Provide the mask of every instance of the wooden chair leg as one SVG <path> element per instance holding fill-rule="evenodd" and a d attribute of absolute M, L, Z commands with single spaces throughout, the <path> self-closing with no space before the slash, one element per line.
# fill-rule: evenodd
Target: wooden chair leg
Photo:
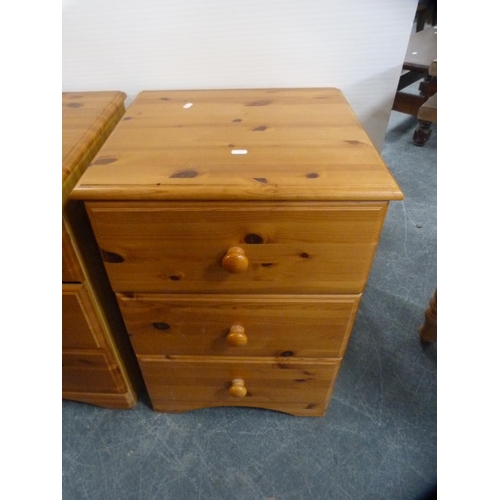
<path fill-rule="evenodd" d="M 419 328 L 418 332 L 420 336 L 421 341 L 428 343 L 437 341 L 437 289 L 434 294 L 429 303 L 429 305 L 425 312 L 425 316 L 423 325 Z"/>
<path fill-rule="evenodd" d="M 423 146 L 428 140 L 432 132 L 431 128 L 432 122 L 422 120 L 418 120 L 418 125 L 414 133 L 413 138 L 413 143 L 418 146 Z"/>

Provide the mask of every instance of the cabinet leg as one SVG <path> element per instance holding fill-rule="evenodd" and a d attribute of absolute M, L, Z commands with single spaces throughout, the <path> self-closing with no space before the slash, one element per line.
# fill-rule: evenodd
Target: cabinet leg
<path fill-rule="evenodd" d="M 425 316 L 423 325 L 419 328 L 418 332 L 420 336 L 421 342 L 428 342 L 428 343 L 437 341 L 437 289 L 434 294 L 429 303 L 428 307 L 425 311 Z"/>

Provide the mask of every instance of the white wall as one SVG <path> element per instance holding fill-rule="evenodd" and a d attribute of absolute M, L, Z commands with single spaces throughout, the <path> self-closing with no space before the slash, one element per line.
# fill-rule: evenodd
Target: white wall
<path fill-rule="evenodd" d="M 418 0 L 102 0 L 63 0 L 62 65 L 63 91 L 106 90 L 122 90 L 128 94 L 127 107 L 140 90 L 168 89 L 334 86 L 341 89 L 378 148 L 382 145 Z"/>

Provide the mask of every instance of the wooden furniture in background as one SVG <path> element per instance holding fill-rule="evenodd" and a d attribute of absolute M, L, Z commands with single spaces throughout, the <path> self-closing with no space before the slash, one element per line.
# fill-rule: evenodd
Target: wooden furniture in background
<path fill-rule="evenodd" d="M 416 24 L 416 31 L 418 32 L 424 29 L 426 24 L 430 24 L 433 26 L 437 26 L 437 0 L 419 0 L 418 4 L 415 18 Z"/>
<path fill-rule="evenodd" d="M 437 342 L 437 289 L 434 294 L 429 303 L 428 307 L 425 311 L 425 317 L 423 325 L 419 328 L 418 332 L 422 341 L 428 343 Z"/>
<path fill-rule="evenodd" d="M 417 115 L 418 121 L 418 125 L 413 136 L 413 141 L 415 145 L 422 146 L 427 142 L 432 132 L 431 127 L 433 123 L 437 123 L 437 92 L 427 100 L 420 108 Z"/>
<path fill-rule="evenodd" d="M 80 93 L 63 93 L 62 98 L 62 326 L 62 397 L 110 408 L 130 408 L 136 403 L 136 387 L 140 377 L 118 307 L 105 273 L 85 211 L 76 203 L 69 200 L 69 194 L 125 111 L 124 102 L 125 94 L 118 92 L 84 92 Z"/>
<path fill-rule="evenodd" d="M 433 123 L 437 123 L 437 93 L 429 98 L 419 109 L 417 115 L 418 121 L 418 125 L 414 133 L 413 140 L 414 143 L 419 146 L 423 146 L 429 138 L 431 134 L 431 127 Z M 437 77 L 437 58 L 431 64 L 428 71 L 430 76 Z"/>
<path fill-rule="evenodd" d="M 73 199 L 84 200 L 110 281 L 118 300 L 155 411 L 180 411 L 217 406 L 246 406 L 266 408 L 306 416 L 324 415 L 347 345 L 378 241 L 389 201 L 404 198 L 399 188 L 339 89 L 292 89 L 177 91 L 141 92 L 72 193 Z"/>
<path fill-rule="evenodd" d="M 437 28 L 431 27 L 412 34 L 410 38 L 403 66 L 403 72 L 400 78 L 392 110 L 412 115 L 416 117 L 421 106 L 432 96 L 437 93 L 437 75 L 433 75 L 429 70 L 437 58 Z M 419 93 L 409 91 L 408 87 L 421 80 L 419 87 Z"/>

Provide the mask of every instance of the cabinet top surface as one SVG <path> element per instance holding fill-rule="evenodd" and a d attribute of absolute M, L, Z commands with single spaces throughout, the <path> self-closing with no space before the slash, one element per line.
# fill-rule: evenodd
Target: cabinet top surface
<path fill-rule="evenodd" d="M 307 89 L 146 91 L 139 94 L 78 183 L 71 196 L 76 199 L 93 200 L 394 200 L 404 197 L 387 167 L 340 91 L 336 89 Z"/>
<path fill-rule="evenodd" d="M 124 93 L 117 91 L 104 91 L 102 92 L 70 92 L 62 94 L 62 163 L 63 183 L 75 168 L 88 150 L 96 141 L 106 126 L 123 104 L 126 97 Z"/>

